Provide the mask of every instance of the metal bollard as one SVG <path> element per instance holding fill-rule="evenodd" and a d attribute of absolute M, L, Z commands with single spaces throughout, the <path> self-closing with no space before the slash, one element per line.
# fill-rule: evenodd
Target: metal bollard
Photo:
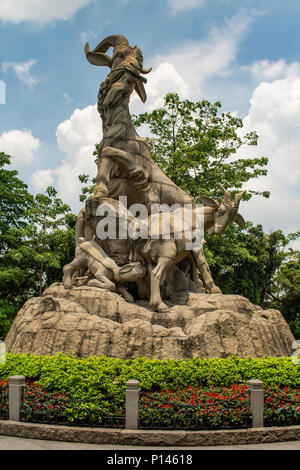
<path fill-rule="evenodd" d="M 250 411 L 252 412 L 252 427 L 255 428 L 264 427 L 264 399 L 263 382 L 259 380 L 249 380 L 248 383 L 248 399 Z"/>
<path fill-rule="evenodd" d="M 139 411 L 139 380 L 128 380 L 126 384 L 126 415 L 125 428 L 134 430 L 138 429 Z"/>
<path fill-rule="evenodd" d="M 24 401 L 25 376 L 16 375 L 9 378 L 9 420 L 16 421 L 20 421 L 20 408 Z"/>

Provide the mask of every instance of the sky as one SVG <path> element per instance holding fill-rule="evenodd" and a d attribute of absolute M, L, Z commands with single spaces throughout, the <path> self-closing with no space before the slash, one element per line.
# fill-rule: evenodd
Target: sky
<path fill-rule="evenodd" d="M 255 196 L 247 203 L 241 203 L 240 211 L 246 220 L 263 225 L 265 232 L 281 229 L 286 233 L 300 231 L 300 34 L 300 0 L 209 0 L 0 0 L 1 55 L 0 62 L 0 150 L 12 155 L 12 166 L 27 184 L 32 193 L 43 192 L 49 184 L 55 186 L 60 197 L 76 212 L 80 211 L 78 175 L 84 173 L 95 177 L 96 169 L 93 156 L 94 144 L 102 139 L 101 121 L 96 109 L 98 87 L 108 74 L 109 68 L 89 65 L 84 54 L 84 46 L 87 41 L 92 49 L 109 34 L 124 34 L 132 45 L 138 44 L 144 54 L 144 67 L 152 66 L 153 70 L 147 77 L 147 101 L 144 105 L 136 95 L 131 97 L 130 112 L 139 113 L 161 107 L 166 92 L 177 92 L 182 99 L 221 101 L 223 111 L 234 113 L 244 121 L 244 133 L 254 130 L 259 134 L 258 147 L 242 147 L 238 157 L 265 156 L 269 158 L 268 175 L 246 183 L 243 189 L 271 192 L 270 200 Z"/>

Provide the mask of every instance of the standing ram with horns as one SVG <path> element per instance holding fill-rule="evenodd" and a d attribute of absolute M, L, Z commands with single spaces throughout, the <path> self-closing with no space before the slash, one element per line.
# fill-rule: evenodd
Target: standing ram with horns
<path fill-rule="evenodd" d="M 98 110 L 102 119 L 103 137 L 98 150 L 99 161 L 98 172 L 94 197 L 110 197 L 114 199 L 122 195 L 127 196 L 129 205 L 139 202 L 146 204 L 150 210 L 151 203 L 172 204 L 177 203 L 181 205 L 193 203 L 193 198 L 174 184 L 160 169 L 152 160 L 147 140 L 138 135 L 132 122 L 129 110 L 129 102 L 131 94 L 135 90 L 144 103 L 146 99 L 146 93 L 144 85 L 147 81 L 144 75 L 150 72 L 152 68 L 144 69 L 142 53 L 138 46 L 131 47 L 125 37 L 120 35 L 114 35 L 105 39 L 91 52 L 88 43 L 85 47 L 85 51 L 88 61 L 94 65 L 108 66 L 112 69 L 105 81 L 101 83 L 98 98 Z M 110 58 L 105 52 L 113 46 L 113 54 Z"/>

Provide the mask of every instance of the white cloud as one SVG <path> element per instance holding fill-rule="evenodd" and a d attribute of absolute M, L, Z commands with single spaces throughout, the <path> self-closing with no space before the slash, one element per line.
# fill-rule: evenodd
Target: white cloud
<path fill-rule="evenodd" d="M 137 94 L 132 95 L 130 110 L 136 114 L 160 107 L 163 105 L 165 95 L 171 91 L 176 92 L 183 98 L 187 98 L 191 93 L 189 85 L 185 82 L 183 78 L 178 72 L 173 64 L 166 62 L 162 62 L 148 77 L 148 81 L 146 85 L 147 99 L 146 104 L 143 104 Z"/>
<path fill-rule="evenodd" d="M 0 137 L 0 150 L 12 156 L 12 161 L 14 165 L 19 167 L 28 165 L 34 161 L 36 151 L 40 148 L 41 143 L 39 139 L 35 138 L 30 130 L 11 130 L 3 133 Z"/>
<path fill-rule="evenodd" d="M 294 240 L 293 242 L 292 240 L 288 246 L 288 248 L 293 248 L 291 249 L 300 251 L 300 240 Z"/>
<path fill-rule="evenodd" d="M 46 23 L 55 20 L 70 20 L 77 11 L 91 2 L 91 0 L 0 0 L 0 19 L 3 21 L 9 21 L 14 23 L 18 23 L 22 21 L 32 21 L 42 23 Z"/>
<path fill-rule="evenodd" d="M 0 104 L 6 104 L 6 85 L 4 81 L 2 80 L 0 80 Z"/>
<path fill-rule="evenodd" d="M 280 59 L 276 61 L 270 61 L 266 59 L 265 60 L 255 61 L 252 65 L 241 67 L 245 70 L 250 72 L 254 78 L 261 80 L 270 81 L 286 76 L 292 76 L 299 75 L 300 71 L 300 65 L 297 61 L 290 64 L 286 63 L 285 59 Z"/>
<path fill-rule="evenodd" d="M 260 83 L 254 91 L 251 99 L 249 112 L 244 121 L 244 131 L 256 130 L 260 137 L 258 147 L 251 151 L 250 154 L 269 157 L 268 175 L 256 181 L 248 182 L 247 187 L 250 189 L 271 191 L 271 199 L 264 199 L 255 197 L 244 206 L 242 210 L 248 219 L 263 225 L 266 230 L 282 228 L 287 232 L 292 232 L 300 229 L 300 192 L 299 188 L 300 174 L 300 73 L 296 75 L 296 64 L 292 64 L 294 69 L 291 75 L 291 66 L 286 66 L 286 77 L 268 83 L 264 82 Z"/>
<path fill-rule="evenodd" d="M 162 98 L 167 91 L 177 91 L 181 96 L 193 99 L 198 99 L 203 96 L 207 97 L 204 92 L 215 78 L 221 78 L 229 77 L 232 72 L 232 65 L 237 56 L 239 45 L 244 38 L 247 32 L 252 18 L 242 11 L 230 19 L 226 19 L 222 27 L 213 27 L 205 40 L 189 42 L 174 48 L 166 54 L 155 56 L 150 62 L 154 70 L 149 76 L 146 87 L 148 98 L 147 105 L 148 109 L 155 106 L 159 97 Z"/>
<path fill-rule="evenodd" d="M 205 1 L 206 0 L 167 0 L 172 12 L 174 13 L 178 13 L 179 11 L 196 9 L 200 8 L 204 5 Z"/>
<path fill-rule="evenodd" d="M 286 68 L 286 64 L 285 60 L 281 59 L 277 61 L 273 61 L 265 60 L 256 61 L 250 66 L 244 66 L 243 69 L 250 72 L 254 77 L 260 79 L 260 80 L 265 79 L 274 79 L 280 77 L 284 72 Z"/>
<path fill-rule="evenodd" d="M 65 157 L 60 166 L 54 169 L 35 172 L 32 178 L 32 182 L 36 190 L 43 191 L 49 184 L 53 184 L 59 192 L 59 196 L 76 211 L 80 209 L 79 197 L 81 185 L 78 180 L 78 174 L 88 174 L 92 177 L 96 176 L 97 172 L 97 167 L 94 161 L 95 157 L 93 155 L 94 145 L 102 139 L 102 127 L 101 120 L 95 105 L 90 105 L 83 109 L 76 109 L 70 118 L 60 124 L 57 128 L 56 134 L 57 138 L 57 143 L 60 150 L 65 153 Z"/>
<path fill-rule="evenodd" d="M 39 81 L 39 79 L 35 77 L 32 76 L 30 71 L 33 66 L 37 63 L 37 59 L 32 59 L 26 62 L 2 62 L 1 67 L 2 65 L 2 71 L 7 74 L 8 69 L 12 68 L 14 72 L 18 79 L 22 81 L 27 85 L 30 87 L 34 87 Z"/>
<path fill-rule="evenodd" d="M 53 170 L 38 170 L 33 174 L 31 178 L 31 182 L 35 189 L 40 192 L 43 192 L 47 187 L 52 185 L 54 181 L 53 172 Z"/>

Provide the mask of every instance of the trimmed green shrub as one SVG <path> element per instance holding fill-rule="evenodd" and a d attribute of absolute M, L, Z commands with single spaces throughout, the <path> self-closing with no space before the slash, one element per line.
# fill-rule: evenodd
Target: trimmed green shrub
<path fill-rule="evenodd" d="M 20 374 L 31 380 L 39 383 L 45 390 L 52 391 L 59 390 L 60 393 L 67 393 L 71 397 L 80 399 L 84 397 L 89 398 L 95 398 L 102 395 L 107 398 L 124 395 L 127 380 L 136 379 L 140 381 L 140 390 L 145 391 L 161 391 L 176 387 L 199 386 L 230 386 L 237 383 L 245 383 L 251 379 L 258 379 L 263 381 L 266 386 L 288 387 L 294 389 L 300 388 L 300 367 L 294 364 L 290 357 L 271 358 L 267 356 L 261 359 L 231 357 L 227 359 L 214 358 L 210 359 L 203 359 L 175 360 L 171 359 L 161 360 L 141 358 L 124 360 L 102 356 L 83 358 L 76 358 L 69 355 L 61 354 L 54 356 L 36 356 L 28 354 L 7 354 L 6 363 L 0 366 L 0 379 L 7 379 L 10 375 Z"/>

